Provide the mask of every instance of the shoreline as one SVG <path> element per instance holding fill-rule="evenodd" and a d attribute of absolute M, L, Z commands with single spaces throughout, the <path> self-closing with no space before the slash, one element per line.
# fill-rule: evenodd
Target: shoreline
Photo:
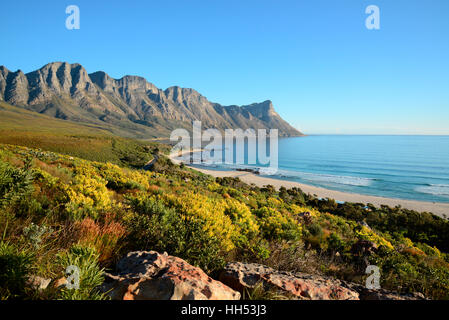
<path fill-rule="evenodd" d="M 295 187 L 300 188 L 304 193 L 314 195 L 320 198 L 327 198 L 345 202 L 362 203 L 366 204 L 370 203 L 378 207 L 385 205 L 392 207 L 399 205 L 403 208 L 420 212 L 430 212 L 444 219 L 443 213 L 449 217 L 449 203 L 430 202 L 400 199 L 375 196 L 344 192 L 313 186 L 297 182 L 284 180 L 273 178 L 260 176 L 250 172 L 240 171 L 234 170 L 230 171 L 199 168 L 188 166 L 190 168 L 215 177 L 232 177 L 237 178 L 248 184 L 253 184 L 259 187 L 270 185 L 274 186 L 277 190 L 282 186 L 288 189 Z M 175 156 L 180 156 L 186 153 L 191 153 L 200 151 L 202 150 L 192 150 L 179 153 Z M 179 164 L 184 161 L 174 159 L 173 155 L 168 156 L 174 163 Z"/>

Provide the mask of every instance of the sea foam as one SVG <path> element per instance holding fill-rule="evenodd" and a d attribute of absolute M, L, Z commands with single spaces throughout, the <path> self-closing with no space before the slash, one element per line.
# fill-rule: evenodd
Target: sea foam
<path fill-rule="evenodd" d="M 367 186 L 371 185 L 371 184 L 374 179 L 362 177 L 348 176 L 336 175 L 324 174 L 301 172 L 297 172 L 285 170 L 278 170 L 276 174 L 282 177 L 289 178 L 299 178 L 310 182 L 314 182 L 332 184 L 348 185 L 355 186 Z"/>
<path fill-rule="evenodd" d="M 415 192 L 416 191 L 423 193 L 429 194 L 442 196 L 449 197 L 449 185 L 443 184 L 431 184 L 427 186 L 423 186 L 415 188 Z"/>

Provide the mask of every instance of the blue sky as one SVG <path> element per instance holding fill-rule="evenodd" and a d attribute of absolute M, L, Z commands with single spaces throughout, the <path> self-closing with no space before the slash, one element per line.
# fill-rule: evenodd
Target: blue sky
<path fill-rule="evenodd" d="M 210 100 L 224 104 L 247 104 L 271 99 L 281 116 L 306 133 L 377 134 L 449 134 L 449 1 L 445 0 L 332 0 L 282 1 L 247 0 L 103 1 L 55 1 L 35 2 L 17 0 L 0 2 L 0 30 L 1 36 L 0 64 L 14 71 L 18 69 L 28 72 L 38 68 L 51 61 L 79 62 L 90 72 L 103 70 L 116 78 L 129 74 L 140 75 L 161 88 L 177 85 L 196 89 Z M 72 4 L 80 6 L 81 30 L 67 30 L 65 7 Z M 372 3 L 380 8 L 380 30 L 365 29 L 365 8 Z"/>

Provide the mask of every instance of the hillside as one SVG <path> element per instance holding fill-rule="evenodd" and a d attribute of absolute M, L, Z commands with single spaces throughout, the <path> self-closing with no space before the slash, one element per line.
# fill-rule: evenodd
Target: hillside
<path fill-rule="evenodd" d="M 338 297 L 362 298 L 367 295 L 363 285 L 366 278 L 365 269 L 368 264 L 380 267 L 382 288 L 403 294 L 421 293 L 430 298 L 449 299 L 449 222 L 431 214 L 402 209 L 350 203 L 338 204 L 332 200 L 320 200 L 296 188 L 275 190 L 271 185 L 261 188 L 248 185 L 235 178 L 215 178 L 174 163 L 163 155 L 169 148 L 162 144 L 117 137 L 109 124 L 96 125 L 59 119 L 0 102 L 0 228 L 0 263 L 0 299 L 24 298 L 29 299 L 107 299 L 95 289 L 104 281 L 103 267 L 113 271 L 117 261 L 133 250 L 139 254 L 149 254 L 141 250 L 153 250 L 171 255 L 170 259 L 185 259 L 187 263 L 200 268 L 216 279 L 221 272 L 232 274 L 250 272 L 264 280 L 262 272 L 271 278 L 280 277 L 286 281 L 299 282 L 314 292 L 316 285 L 326 283 L 325 295 L 308 293 L 310 299 L 334 298 L 334 289 L 347 293 Z M 53 287 L 38 292 L 25 281 L 30 276 L 56 281 L 64 275 L 63 262 L 82 259 L 95 273 L 76 294 L 68 290 L 57 290 Z M 291 293 L 264 291 L 256 287 L 242 292 L 243 297 L 254 296 L 265 299 L 292 298 Z M 382 291 L 367 294 L 402 300 L 405 296 Z M 140 169 L 159 152 L 149 172 Z M 300 299 L 305 292 L 297 292 Z M 162 261 L 166 255 L 157 255 Z"/>
<path fill-rule="evenodd" d="M 151 151 L 155 144 L 117 136 L 115 128 L 109 124 L 98 125 L 86 124 L 53 118 L 53 117 L 16 107 L 0 102 L 0 143 L 30 147 L 38 147 L 47 151 L 51 151 L 95 161 L 107 161 L 118 164 L 135 167 L 141 167 L 152 158 Z"/>
<path fill-rule="evenodd" d="M 173 129 L 180 127 L 190 129 L 193 120 L 200 120 L 205 128 L 216 128 L 222 130 L 228 128 L 279 129 L 279 136 L 301 136 L 300 132 L 292 127 L 277 114 L 270 100 L 245 106 L 224 106 L 209 101 L 195 90 L 175 86 L 162 90 L 140 76 L 125 76 L 120 79 L 114 79 L 101 70 L 90 74 L 79 64 L 72 64 L 60 62 L 54 62 L 46 65 L 38 70 L 25 74 L 20 70 L 13 72 L 0 65 L 0 99 L 10 104 L 57 118 L 108 127 L 121 136 L 147 139 L 155 137 L 168 137 Z"/>
<path fill-rule="evenodd" d="M 261 299 L 293 298 L 298 299 L 332 299 L 361 298 L 364 286 L 366 265 L 376 265 L 380 269 L 382 289 L 408 294 L 418 292 L 435 299 L 449 299 L 449 222 L 428 213 L 420 213 L 399 208 L 376 207 L 350 203 L 338 204 L 331 200 L 320 200 L 297 189 L 276 191 L 272 186 L 261 188 L 248 185 L 234 178 L 215 178 L 175 164 L 160 154 L 151 171 L 131 169 L 105 162 L 94 162 L 57 153 L 10 145 L 0 145 L 0 229 L 2 236 L 0 243 L 0 299 L 105 299 L 109 297 L 97 290 L 105 278 L 104 268 L 114 271 L 117 261 L 133 250 L 133 255 L 153 255 L 163 263 L 177 263 L 184 266 L 179 272 L 187 272 L 187 263 L 200 268 L 216 279 L 222 270 L 229 276 L 238 272 L 252 272 L 266 280 L 262 273 L 290 281 L 306 283 L 308 288 L 292 292 L 298 295 L 293 297 L 284 292 L 274 292 L 273 286 L 252 288 L 242 292 L 243 296 Z M 58 285 L 65 274 L 66 265 L 79 264 L 82 279 L 79 290 L 69 290 Z M 317 288 L 318 283 L 337 283 L 338 297 L 331 288 L 323 297 L 324 287 Z M 44 289 L 33 287 L 28 278 L 44 280 L 47 285 Z M 397 294 L 373 292 L 375 296 L 401 298 Z M 204 278 L 209 285 L 218 285 Z M 191 271 L 205 276 L 202 271 Z M 244 264 L 235 261 L 265 265 Z"/>
<path fill-rule="evenodd" d="M 98 291 L 100 285 L 108 286 L 106 270 L 114 272 L 118 261 L 131 252 L 135 255 L 156 255 L 159 263 L 178 263 L 203 276 L 204 285 L 221 287 L 219 280 L 232 286 L 234 274 L 248 273 L 261 279 L 279 279 L 300 285 L 306 291 L 273 289 L 273 283 L 266 283 L 266 287 L 244 283 L 245 289 L 240 290 L 244 299 L 369 299 L 406 299 L 424 296 L 435 299 L 449 299 L 449 222 L 431 214 L 402 209 L 350 203 L 338 204 L 332 200 L 316 198 L 296 188 L 275 190 L 271 185 L 260 188 L 248 185 L 235 178 L 214 178 L 184 166 L 174 164 L 162 154 L 169 151 L 166 145 L 116 136 L 116 127 L 106 123 L 99 125 L 60 119 L 0 102 L 0 233 L 0 299 L 110 299 L 108 295 Z M 83 280 L 80 291 L 71 291 L 56 285 L 64 275 L 65 265 L 72 261 L 81 264 Z M 364 286 L 366 265 L 377 265 L 380 270 L 382 291 L 367 291 Z M 35 289 L 28 279 L 39 279 L 52 284 L 44 289 Z M 157 153 L 150 172 L 140 169 Z"/>

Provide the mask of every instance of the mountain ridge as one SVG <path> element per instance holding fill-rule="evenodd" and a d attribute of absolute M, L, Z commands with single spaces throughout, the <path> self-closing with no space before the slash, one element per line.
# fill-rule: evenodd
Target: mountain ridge
<path fill-rule="evenodd" d="M 26 73 L 20 70 L 13 72 L 0 65 L 0 99 L 10 104 L 65 120 L 77 121 L 98 124 L 106 123 L 119 127 L 130 137 L 142 138 L 165 137 L 175 128 L 191 128 L 192 121 L 200 119 L 204 128 L 216 128 L 222 131 L 227 128 L 279 129 L 279 136 L 302 136 L 303 134 L 291 126 L 277 114 L 271 101 L 267 100 L 263 102 L 240 106 L 235 105 L 225 106 L 210 101 L 194 89 L 175 86 L 162 90 L 141 76 L 126 75 L 118 79 L 113 78 L 103 71 L 88 73 L 80 63 L 52 62 L 39 69 Z"/>

